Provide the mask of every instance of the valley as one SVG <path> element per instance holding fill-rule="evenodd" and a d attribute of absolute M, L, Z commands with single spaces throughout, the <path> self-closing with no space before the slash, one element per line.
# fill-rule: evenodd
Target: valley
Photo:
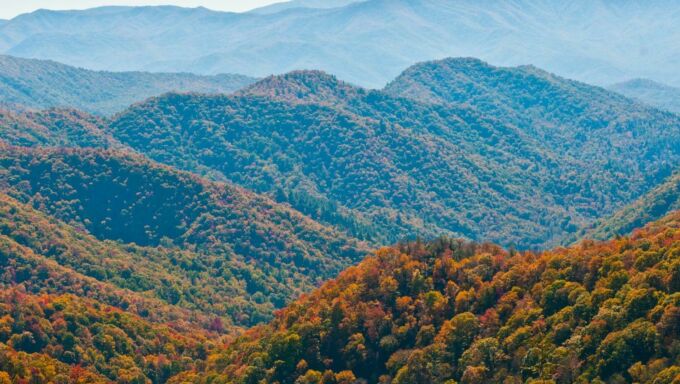
<path fill-rule="evenodd" d="M 244 11 L 245 2 L 210 4 L 239 12 L 213 11 L 208 1 L 197 0 L 198 7 L 114 5 L 86 9 L 76 0 L 51 0 L 46 8 L 12 16 L 0 8 L 0 65 L 0 384 L 622 384 L 680 384 L 680 116 L 677 109 L 679 12 L 671 1 L 597 1 L 299 0 L 257 3 L 259 7 Z"/>

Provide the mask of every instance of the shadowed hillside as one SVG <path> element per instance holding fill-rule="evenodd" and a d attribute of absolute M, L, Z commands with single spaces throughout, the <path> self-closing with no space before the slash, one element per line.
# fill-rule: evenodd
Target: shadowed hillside
<path fill-rule="evenodd" d="M 587 230 L 585 236 L 601 240 L 628 233 L 633 229 L 652 221 L 657 220 L 670 212 L 676 210 L 680 210 L 680 173 L 675 174 L 631 204 L 621 209 L 611 216 L 597 221 L 593 228 Z"/>
<path fill-rule="evenodd" d="M 155 164 L 138 156 L 112 151 L 54 149 L 50 150 L 3 147 L 0 153 L 0 187 L 15 198 L 103 240 L 113 240 L 145 246 L 166 248 L 158 251 L 129 247 L 130 255 L 120 255 L 121 265 L 115 269 L 107 268 L 93 253 L 93 265 L 79 264 L 67 255 L 63 263 L 81 272 L 105 281 L 116 280 L 121 287 L 141 291 L 156 288 L 155 295 L 170 303 L 229 317 L 239 325 L 253 324 L 269 317 L 272 310 L 324 279 L 332 276 L 363 255 L 366 246 L 317 223 L 288 208 L 234 186 L 207 182 L 195 176 Z M 131 263 L 149 267 L 139 271 L 139 278 L 130 277 L 125 265 Z M 133 261 L 146 253 L 149 261 Z M 156 276 L 154 268 L 161 268 Z"/>

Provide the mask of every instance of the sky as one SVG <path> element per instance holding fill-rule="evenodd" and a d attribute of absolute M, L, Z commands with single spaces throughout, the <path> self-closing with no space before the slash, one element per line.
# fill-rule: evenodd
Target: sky
<path fill-rule="evenodd" d="M 146 5 L 174 5 L 186 7 L 194 7 L 203 6 L 214 10 L 233 11 L 239 12 L 248 10 L 268 4 L 285 1 L 283 0 L 0 0 L 0 19 L 10 19 L 20 14 L 33 11 L 41 8 L 58 10 L 71 9 L 83 9 L 106 5 L 133 5 L 137 6 Z"/>

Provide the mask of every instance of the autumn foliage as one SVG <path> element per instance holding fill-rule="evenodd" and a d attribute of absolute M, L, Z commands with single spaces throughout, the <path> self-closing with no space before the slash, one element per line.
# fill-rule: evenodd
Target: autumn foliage
<path fill-rule="evenodd" d="M 676 213 L 630 236 L 601 243 L 586 241 L 575 247 L 540 253 L 506 251 L 493 245 L 442 239 L 428 243 L 416 242 L 383 249 L 279 313 L 270 325 L 256 328 L 218 354 L 209 357 L 206 373 L 194 378 L 196 382 L 261 383 L 348 383 L 363 379 L 369 383 L 592 383 L 602 382 L 677 383 L 680 376 L 680 214 Z"/>

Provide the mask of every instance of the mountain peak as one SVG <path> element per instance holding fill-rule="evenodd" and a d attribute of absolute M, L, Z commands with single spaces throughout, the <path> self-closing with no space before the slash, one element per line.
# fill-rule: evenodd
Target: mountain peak
<path fill-rule="evenodd" d="M 495 67 L 477 58 L 465 57 L 457 57 L 423 62 L 412 65 L 405 70 L 396 78 L 385 86 L 384 90 L 391 94 L 433 103 L 438 103 L 447 101 L 431 89 L 430 84 L 439 83 L 448 84 L 454 79 L 480 73 L 487 72 L 494 69 Z"/>
<path fill-rule="evenodd" d="M 612 85 L 611 88 L 634 87 L 657 88 L 661 89 L 662 88 L 674 88 L 669 86 L 655 81 L 650 79 L 644 78 L 636 78 Z"/>
<path fill-rule="evenodd" d="M 474 69 L 493 68 L 494 66 L 480 59 L 472 57 L 449 57 L 442 59 L 428 61 L 417 63 L 406 69 L 404 73 L 426 69 L 453 69 L 457 70 Z"/>
<path fill-rule="evenodd" d="M 297 70 L 281 75 L 272 75 L 261 80 L 237 93 L 240 95 L 251 95 L 268 97 L 289 102 L 306 103 L 311 102 L 329 104 L 336 104 L 352 96 L 363 92 L 363 89 L 351 85 L 343 81 L 339 80 L 334 76 L 319 70 Z"/>

